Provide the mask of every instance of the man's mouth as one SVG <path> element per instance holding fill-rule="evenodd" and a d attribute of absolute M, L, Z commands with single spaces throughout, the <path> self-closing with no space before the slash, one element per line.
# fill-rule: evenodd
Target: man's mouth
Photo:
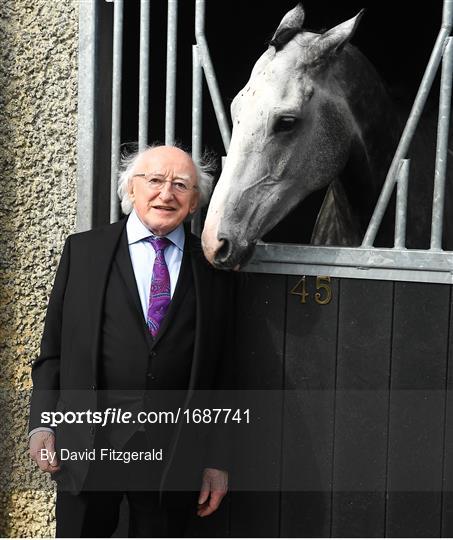
<path fill-rule="evenodd" d="M 173 207 L 161 205 L 157 205 L 153 206 L 154 209 L 166 211 L 173 211 L 177 210 Z"/>

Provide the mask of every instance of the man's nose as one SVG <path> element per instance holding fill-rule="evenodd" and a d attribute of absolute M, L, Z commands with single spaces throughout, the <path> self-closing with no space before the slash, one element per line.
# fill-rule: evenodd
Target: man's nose
<path fill-rule="evenodd" d="M 173 191 L 173 187 L 170 181 L 166 181 L 168 182 L 165 182 L 160 191 L 160 198 L 167 201 L 172 199 L 174 196 Z"/>

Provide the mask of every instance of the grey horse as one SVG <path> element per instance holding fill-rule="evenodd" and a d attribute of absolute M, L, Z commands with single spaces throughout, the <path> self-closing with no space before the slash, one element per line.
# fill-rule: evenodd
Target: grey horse
<path fill-rule="evenodd" d="M 252 254 L 256 242 L 310 194 L 323 188 L 328 189 L 310 240 L 314 245 L 359 245 L 368 224 L 400 136 L 402 124 L 383 82 L 375 69 L 360 51 L 349 43 L 363 13 L 321 34 L 303 30 L 305 15 L 300 3 L 284 16 L 266 51 L 257 61 L 246 85 L 236 96 L 231 105 L 233 125 L 232 140 L 223 171 L 212 196 L 202 236 L 203 249 L 208 260 L 219 268 L 240 268 Z M 410 216 L 420 231 L 429 228 L 428 218 L 417 216 L 413 210 Z M 393 223 L 386 219 L 381 228 L 381 238 L 386 242 L 391 238 Z M 427 155 L 426 143 L 414 142 L 415 153 Z M 426 176 L 426 167 L 418 167 L 417 174 L 420 179 Z M 423 193 L 422 200 L 429 204 L 429 194 Z M 426 187 L 426 181 L 419 180 L 418 184 Z"/>

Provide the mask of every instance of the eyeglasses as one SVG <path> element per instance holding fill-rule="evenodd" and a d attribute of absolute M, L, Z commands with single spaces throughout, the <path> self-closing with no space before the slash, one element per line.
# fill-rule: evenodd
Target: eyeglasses
<path fill-rule="evenodd" d="M 161 191 L 166 183 L 168 182 L 173 190 L 179 193 L 184 194 L 188 193 L 191 190 L 198 190 L 198 187 L 194 185 L 193 186 L 189 184 L 183 180 L 175 180 L 171 181 L 154 175 L 143 173 L 139 173 L 132 176 L 137 177 L 141 177 L 145 179 L 148 187 L 154 191 Z"/>

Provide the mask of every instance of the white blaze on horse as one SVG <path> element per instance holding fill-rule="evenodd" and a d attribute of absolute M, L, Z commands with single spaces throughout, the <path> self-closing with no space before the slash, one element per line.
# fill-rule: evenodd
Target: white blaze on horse
<path fill-rule="evenodd" d="M 231 144 L 221 176 L 212 196 L 202 236 L 203 249 L 208 260 L 218 268 L 240 268 L 251 255 L 256 242 L 311 193 L 322 188 L 329 187 L 312 236 L 312 243 L 331 245 L 356 245 L 360 243 L 367 226 L 397 144 L 401 126 L 382 81 L 371 63 L 349 42 L 363 13 L 321 34 L 303 30 L 304 12 L 300 3 L 283 18 L 268 48 L 255 64 L 249 81 L 232 102 L 231 109 L 233 128 Z"/>

